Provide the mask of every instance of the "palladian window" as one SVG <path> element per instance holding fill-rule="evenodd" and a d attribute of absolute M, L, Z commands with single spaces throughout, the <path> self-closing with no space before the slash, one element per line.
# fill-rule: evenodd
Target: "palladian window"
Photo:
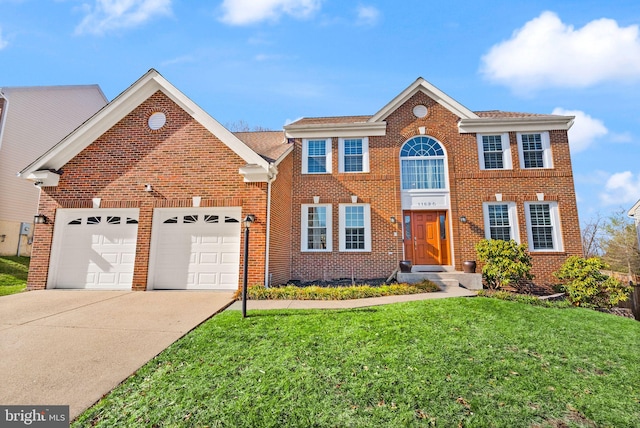
<path fill-rule="evenodd" d="M 408 190 L 439 189 L 446 189 L 445 162 L 445 153 L 440 143 L 432 138 L 424 136 L 419 136 L 411 139 L 404 144 L 401 149 L 400 154 L 402 181 L 402 190 Z"/>

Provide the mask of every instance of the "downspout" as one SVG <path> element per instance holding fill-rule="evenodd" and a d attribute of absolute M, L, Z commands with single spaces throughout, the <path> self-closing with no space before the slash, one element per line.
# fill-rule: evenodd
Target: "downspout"
<path fill-rule="evenodd" d="M 7 112 L 9 101 L 4 94 L 2 88 L 0 88 L 0 149 L 2 145 L 5 124 Z"/>

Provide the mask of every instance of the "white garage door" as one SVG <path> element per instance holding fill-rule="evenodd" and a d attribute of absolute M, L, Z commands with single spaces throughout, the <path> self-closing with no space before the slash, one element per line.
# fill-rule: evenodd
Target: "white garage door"
<path fill-rule="evenodd" d="M 235 290 L 238 286 L 240 251 L 240 229 L 241 208 L 159 208 L 154 210 L 149 275 L 149 289 L 196 289 L 213 290 L 218 289 Z"/>
<path fill-rule="evenodd" d="M 138 209 L 59 209 L 56 214 L 50 271 L 48 284 L 50 288 L 77 288 L 115 290 L 131 290 L 134 267 L 139 213 Z"/>

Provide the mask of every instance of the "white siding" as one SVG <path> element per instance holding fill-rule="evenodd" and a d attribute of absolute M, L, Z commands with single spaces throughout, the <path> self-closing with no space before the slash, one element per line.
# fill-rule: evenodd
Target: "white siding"
<path fill-rule="evenodd" d="M 19 177 L 15 174 L 31 163 L 104 106 L 107 101 L 98 85 L 85 85 L 81 86 L 63 86 L 11 88 L 2 88 L 2 93 L 7 100 L 3 109 L 0 132 L 0 219 L 27 222 L 31 222 L 37 211 L 39 190 L 30 182 Z"/>

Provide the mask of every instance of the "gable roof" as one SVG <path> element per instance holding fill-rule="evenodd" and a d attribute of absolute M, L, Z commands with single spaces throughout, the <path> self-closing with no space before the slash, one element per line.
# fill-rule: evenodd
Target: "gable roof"
<path fill-rule="evenodd" d="M 284 127 L 286 136 L 293 138 L 316 138 L 366 136 L 383 136 L 386 132 L 386 118 L 418 92 L 422 92 L 459 118 L 458 127 L 460 133 L 502 132 L 515 131 L 527 132 L 557 130 L 567 130 L 573 125 L 574 117 L 557 115 L 511 112 L 506 112 L 497 110 L 473 112 L 425 80 L 420 77 L 375 114 L 370 116 L 355 116 L 302 118 Z"/>
<path fill-rule="evenodd" d="M 377 122 L 382 121 L 414 95 L 419 92 L 423 92 L 439 104 L 457 116 L 462 119 L 470 119 L 479 118 L 476 114 L 449 96 L 421 77 L 420 77 L 370 118 L 368 122 Z"/>
<path fill-rule="evenodd" d="M 37 179 L 36 171 L 56 171 L 60 169 L 75 156 L 91 144 L 99 137 L 156 92 L 160 91 L 173 101 L 250 165 L 254 165 L 267 173 L 274 172 L 271 164 L 223 126 L 169 82 L 154 69 L 150 70 L 80 126 L 73 131 L 45 153 L 21 171 L 19 175 L 29 179 Z"/>

